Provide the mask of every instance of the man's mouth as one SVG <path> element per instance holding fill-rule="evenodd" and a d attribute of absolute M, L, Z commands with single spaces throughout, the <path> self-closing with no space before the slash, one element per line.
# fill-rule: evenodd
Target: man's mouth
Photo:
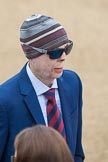
<path fill-rule="evenodd" d="M 54 71 L 57 73 L 61 73 L 63 70 L 63 68 L 54 68 Z"/>

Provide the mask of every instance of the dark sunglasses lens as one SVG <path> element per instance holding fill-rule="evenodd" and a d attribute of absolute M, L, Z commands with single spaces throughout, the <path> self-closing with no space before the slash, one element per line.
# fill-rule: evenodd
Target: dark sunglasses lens
<path fill-rule="evenodd" d="M 71 44 L 66 46 L 65 51 L 65 52 L 67 55 L 71 52 L 73 44 L 71 42 Z"/>
<path fill-rule="evenodd" d="M 56 59 L 60 57 L 61 57 L 62 53 L 63 55 L 63 50 L 61 49 L 60 49 L 53 51 L 49 52 L 50 59 Z"/>

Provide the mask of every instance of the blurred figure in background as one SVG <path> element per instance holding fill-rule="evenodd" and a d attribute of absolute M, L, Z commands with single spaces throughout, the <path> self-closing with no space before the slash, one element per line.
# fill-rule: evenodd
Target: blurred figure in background
<path fill-rule="evenodd" d="M 42 124 L 47 126 L 52 127 L 58 131 L 62 135 L 66 141 L 69 147 L 74 158 L 75 162 L 82 162 L 84 159 L 84 155 L 82 145 L 82 84 L 80 79 L 78 75 L 74 72 L 70 70 L 64 70 L 64 63 L 68 54 L 70 53 L 73 45 L 73 42 L 69 39 L 65 30 L 56 20 L 48 16 L 38 14 L 34 14 L 27 18 L 22 24 L 20 28 L 20 40 L 23 51 L 28 59 L 28 62 L 24 66 L 20 72 L 1 85 L 0 86 L 0 147 L 0 162 L 10 162 L 11 157 L 14 153 L 14 149 L 13 145 L 15 137 L 19 132 L 25 128 L 38 124 Z"/>
<path fill-rule="evenodd" d="M 68 147 L 68 146 L 63 138 L 57 131 L 52 128 L 40 125 L 35 126 L 30 128 L 27 128 L 22 131 L 16 136 L 15 143 L 15 155 L 11 158 L 13 159 L 12 162 L 74 162 L 70 151 Z"/>

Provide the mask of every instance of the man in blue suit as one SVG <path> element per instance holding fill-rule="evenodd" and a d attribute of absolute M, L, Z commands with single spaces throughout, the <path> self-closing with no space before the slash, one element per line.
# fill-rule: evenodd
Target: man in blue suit
<path fill-rule="evenodd" d="M 42 124 L 48 126 L 47 115 L 46 110 L 47 104 L 47 100 L 43 94 L 50 89 L 55 89 L 55 96 L 57 105 L 62 115 L 66 136 L 66 140 L 74 158 L 75 162 L 80 162 L 84 161 L 84 155 L 82 145 L 82 85 L 79 76 L 75 72 L 68 70 L 63 69 L 66 57 L 71 51 L 73 43 L 69 40 L 66 32 L 64 29 L 57 21 L 50 17 L 38 14 L 34 14 L 27 18 L 23 23 L 20 29 L 20 40 L 22 48 L 25 54 L 28 59 L 28 61 L 19 73 L 4 83 L 0 87 L 0 162 L 11 162 L 11 157 L 14 153 L 14 149 L 13 145 L 15 137 L 19 132 L 25 128 L 33 126 L 37 124 Z"/>

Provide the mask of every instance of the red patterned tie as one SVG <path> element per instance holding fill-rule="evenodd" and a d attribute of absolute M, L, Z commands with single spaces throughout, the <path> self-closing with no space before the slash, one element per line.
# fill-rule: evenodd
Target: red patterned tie
<path fill-rule="evenodd" d="M 62 115 L 58 107 L 57 106 L 55 98 L 55 89 L 53 88 L 48 91 L 44 93 L 44 96 L 48 99 L 47 106 L 47 112 L 48 126 L 55 128 L 64 138 L 65 140 L 66 138 L 65 130 L 64 126 L 64 123 L 62 117 Z"/>

